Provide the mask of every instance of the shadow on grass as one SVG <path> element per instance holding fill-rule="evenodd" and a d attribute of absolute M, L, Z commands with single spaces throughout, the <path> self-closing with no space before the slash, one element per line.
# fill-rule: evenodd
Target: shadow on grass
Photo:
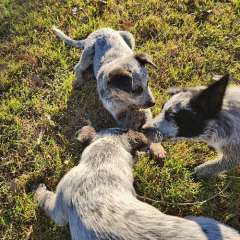
<path fill-rule="evenodd" d="M 47 239 L 56 240 L 63 240 L 61 239 L 71 240 L 71 237 L 70 232 L 68 226 L 58 226 L 52 221 L 48 218 L 42 210 L 39 210 L 36 217 L 37 221 L 33 224 L 32 231 L 32 232 L 29 239 L 34 240 L 43 240 Z"/>
<path fill-rule="evenodd" d="M 109 113 L 105 110 L 99 98 L 96 88 L 96 80 L 95 80 L 92 72 L 92 68 L 89 68 L 86 72 L 84 76 L 85 77 L 85 81 L 81 88 L 82 89 L 73 89 L 70 96 L 68 100 L 67 107 L 63 114 L 58 118 L 59 125 L 61 125 L 62 131 L 68 139 L 72 139 L 76 131 L 83 126 L 87 124 L 91 123 L 92 126 L 98 130 L 104 128 L 108 128 L 116 125 L 113 119 Z"/>
<path fill-rule="evenodd" d="M 234 171 L 230 171 L 225 179 L 218 177 L 211 179 L 202 182 L 202 187 L 201 187 L 198 195 L 200 199 L 207 199 L 213 196 L 217 193 L 220 193 L 216 197 L 210 200 L 201 206 L 202 210 L 202 214 L 201 215 L 212 218 L 230 226 L 240 231 L 240 200 L 239 202 L 240 196 L 238 190 L 240 186 L 240 180 L 232 178 L 227 176 L 237 177 L 239 175 Z M 227 212 L 228 214 L 222 214 Z M 228 187 L 225 189 L 226 185 Z"/>
<path fill-rule="evenodd" d="M 93 71 L 91 67 L 85 72 L 85 82 L 81 88 L 82 89 L 73 89 L 70 95 L 68 100 L 67 107 L 60 117 L 59 115 L 57 121 L 61 129 L 61 132 L 66 138 L 69 143 L 69 147 L 68 150 L 71 154 L 74 159 L 79 160 L 81 151 L 82 151 L 81 147 L 78 143 L 75 138 L 77 130 L 84 126 L 89 124 L 93 126 L 97 131 L 101 129 L 117 126 L 115 122 L 111 115 L 105 110 L 99 98 L 96 87 L 96 81 L 93 75 Z"/>
<path fill-rule="evenodd" d="M 63 144 L 66 150 L 70 155 L 73 162 L 71 164 L 76 165 L 80 159 L 82 148 L 75 138 L 76 131 L 85 125 L 90 124 L 97 130 L 116 126 L 114 120 L 108 112 L 103 107 L 96 90 L 96 82 L 92 73 L 92 68 L 87 70 L 85 76 L 85 82 L 80 90 L 73 89 L 69 97 L 66 108 L 64 111 L 53 118 L 57 126 L 56 132 L 60 132 L 64 136 L 65 140 Z M 59 227 L 45 215 L 43 211 L 39 210 L 36 219 L 36 221 L 33 225 L 33 231 L 31 235 L 31 239 L 70 239 L 70 235 L 68 227 Z M 59 171 L 60 178 L 58 177 L 52 181 L 51 176 L 54 176 L 48 170 L 47 173 L 42 173 L 42 176 L 37 176 L 36 179 L 32 179 L 27 185 L 31 186 L 35 185 L 36 186 L 41 182 L 45 182 L 49 189 L 55 189 L 62 176 L 68 171 L 68 167 L 64 167 Z M 50 177 L 51 181 L 48 182 L 48 177 Z"/>

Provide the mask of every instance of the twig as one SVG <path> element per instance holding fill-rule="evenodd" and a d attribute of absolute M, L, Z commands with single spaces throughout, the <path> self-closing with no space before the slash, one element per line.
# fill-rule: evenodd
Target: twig
<path fill-rule="evenodd" d="M 240 177 L 228 175 L 221 177 L 227 179 L 228 178 L 232 179 L 236 179 L 240 180 Z"/>
<path fill-rule="evenodd" d="M 15 160 L 10 160 L 8 161 L 1 164 L 0 163 L 0 167 L 4 167 L 9 165 L 15 162 L 13 161 Z"/>
<path fill-rule="evenodd" d="M 41 130 L 38 137 L 36 144 L 36 146 L 40 145 L 41 142 L 43 137 L 44 132 L 45 131 Z"/>
<path fill-rule="evenodd" d="M 162 200 L 156 200 L 143 196 L 136 195 L 138 199 L 143 201 L 146 202 L 148 201 L 154 203 L 161 203 L 167 205 L 183 206 L 187 206 L 200 205 L 204 204 L 215 198 L 219 195 L 227 190 L 231 183 L 231 181 L 229 181 L 224 188 L 212 196 L 202 201 L 190 202 L 174 203 L 176 202 L 169 202 Z"/>

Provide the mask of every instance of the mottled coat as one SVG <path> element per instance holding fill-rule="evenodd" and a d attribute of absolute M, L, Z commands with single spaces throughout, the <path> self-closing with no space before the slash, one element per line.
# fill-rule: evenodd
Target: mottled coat
<path fill-rule="evenodd" d="M 148 84 L 149 77 L 144 65 L 149 64 L 155 66 L 148 55 L 144 54 L 137 54 L 133 52 L 135 45 L 134 38 L 130 32 L 126 31 L 118 31 L 108 28 L 100 29 L 90 34 L 86 39 L 80 40 L 73 40 L 67 36 L 57 28 L 53 27 L 53 29 L 58 36 L 65 41 L 66 44 L 83 49 L 79 63 L 75 66 L 75 70 L 77 78 L 74 85 L 78 87 L 84 83 L 83 72 L 92 64 L 97 83 L 97 90 L 100 98 L 104 106 L 111 114 L 121 127 L 138 129 L 143 125 L 148 117 L 151 117 L 150 109 L 144 110 L 156 104 Z"/>
<path fill-rule="evenodd" d="M 188 240 L 198 239 L 205 240 L 224 240 L 222 239 L 235 240 L 240 239 L 240 235 L 235 230 L 220 223 L 212 219 L 201 217 L 192 217 L 192 220 L 172 216 L 164 214 L 152 206 L 138 200 L 135 195 L 135 191 L 133 187 L 133 175 L 132 171 L 134 160 L 131 153 L 135 151 L 140 147 L 147 144 L 147 140 L 143 134 L 132 131 L 127 132 L 119 129 L 111 129 L 98 133 L 95 137 L 93 128 L 85 127 L 80 131 L 79 140 L 89 142 L 88 135 L 92 140 L 91 144 L 84 150 L 79 164 L 68 172 L 59 183 L 57 187 L 56 193 L 51 192 L 46 189 L 45 185 L 41 184 L 36 192 L 36 197 L 40 206 L 45 210 L 46 214 L 58 224 L 64 225 L 69 223 L 72 239 L 77 240 L 105 240 L 109 239 L 120 240 L 135 240 L 139 239 L 154 240 L 179 240 L 177 239 Z"/>
<path fill-rule="evenodd" d="M 168 91 L 173 95 L 165 104 L 161 113 L 152 121 L 148 122 L 145 126 L 146 130 L 160 134 L 165 138 L 175 138 L 180 139 L 184 138 L 191 139 L 198 141 L 203 141 L 214 148 L 219 154 L 218 158 L 214 160 L 206 162 L 195 168 L 194 173 L 197 177 L 209 177 L 230 169 L 240 164 L 240 156 L 239 152 L 240 146 L 240 87 L 233 86 L 227 87 L 229 79 L 229 75 L 225 75 L 219 80 L 215 82 L 208 87 L 182 88 L 175 88 Z"/>

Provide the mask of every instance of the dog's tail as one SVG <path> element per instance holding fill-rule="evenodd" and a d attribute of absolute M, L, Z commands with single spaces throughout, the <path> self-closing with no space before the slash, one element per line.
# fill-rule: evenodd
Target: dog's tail
<path fill-rule="evenodd" d="M 86 41 L 82 40 L 74 40 L 72 39 L 66 35 L 59 29 L 54 26 L 53 25 L 52 29 L 58 37 L 59 37 L 67 44 L 74 47 L 83 49 L 84 47 L 84 42 Z"/>

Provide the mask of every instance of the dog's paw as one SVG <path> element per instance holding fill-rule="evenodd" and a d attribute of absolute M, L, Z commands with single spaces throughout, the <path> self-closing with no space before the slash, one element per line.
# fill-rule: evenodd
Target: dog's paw
<path fill-rule="evenodd" d="M 41 184 L 40 183 L 35 191 L 35 195 L 36 197 L 40 195 L 41 195 L 41 193 L 45 192 L 47 189 L 46 185 L 42 183 Z"/>
<path fill-rule="evenodd" d="M 151 143 L 150 146 L 150 153 L 154 159 L 160 160 L 166 157 L 166 153 L 167 154 L 163 147 L 160 143 Z"/>

